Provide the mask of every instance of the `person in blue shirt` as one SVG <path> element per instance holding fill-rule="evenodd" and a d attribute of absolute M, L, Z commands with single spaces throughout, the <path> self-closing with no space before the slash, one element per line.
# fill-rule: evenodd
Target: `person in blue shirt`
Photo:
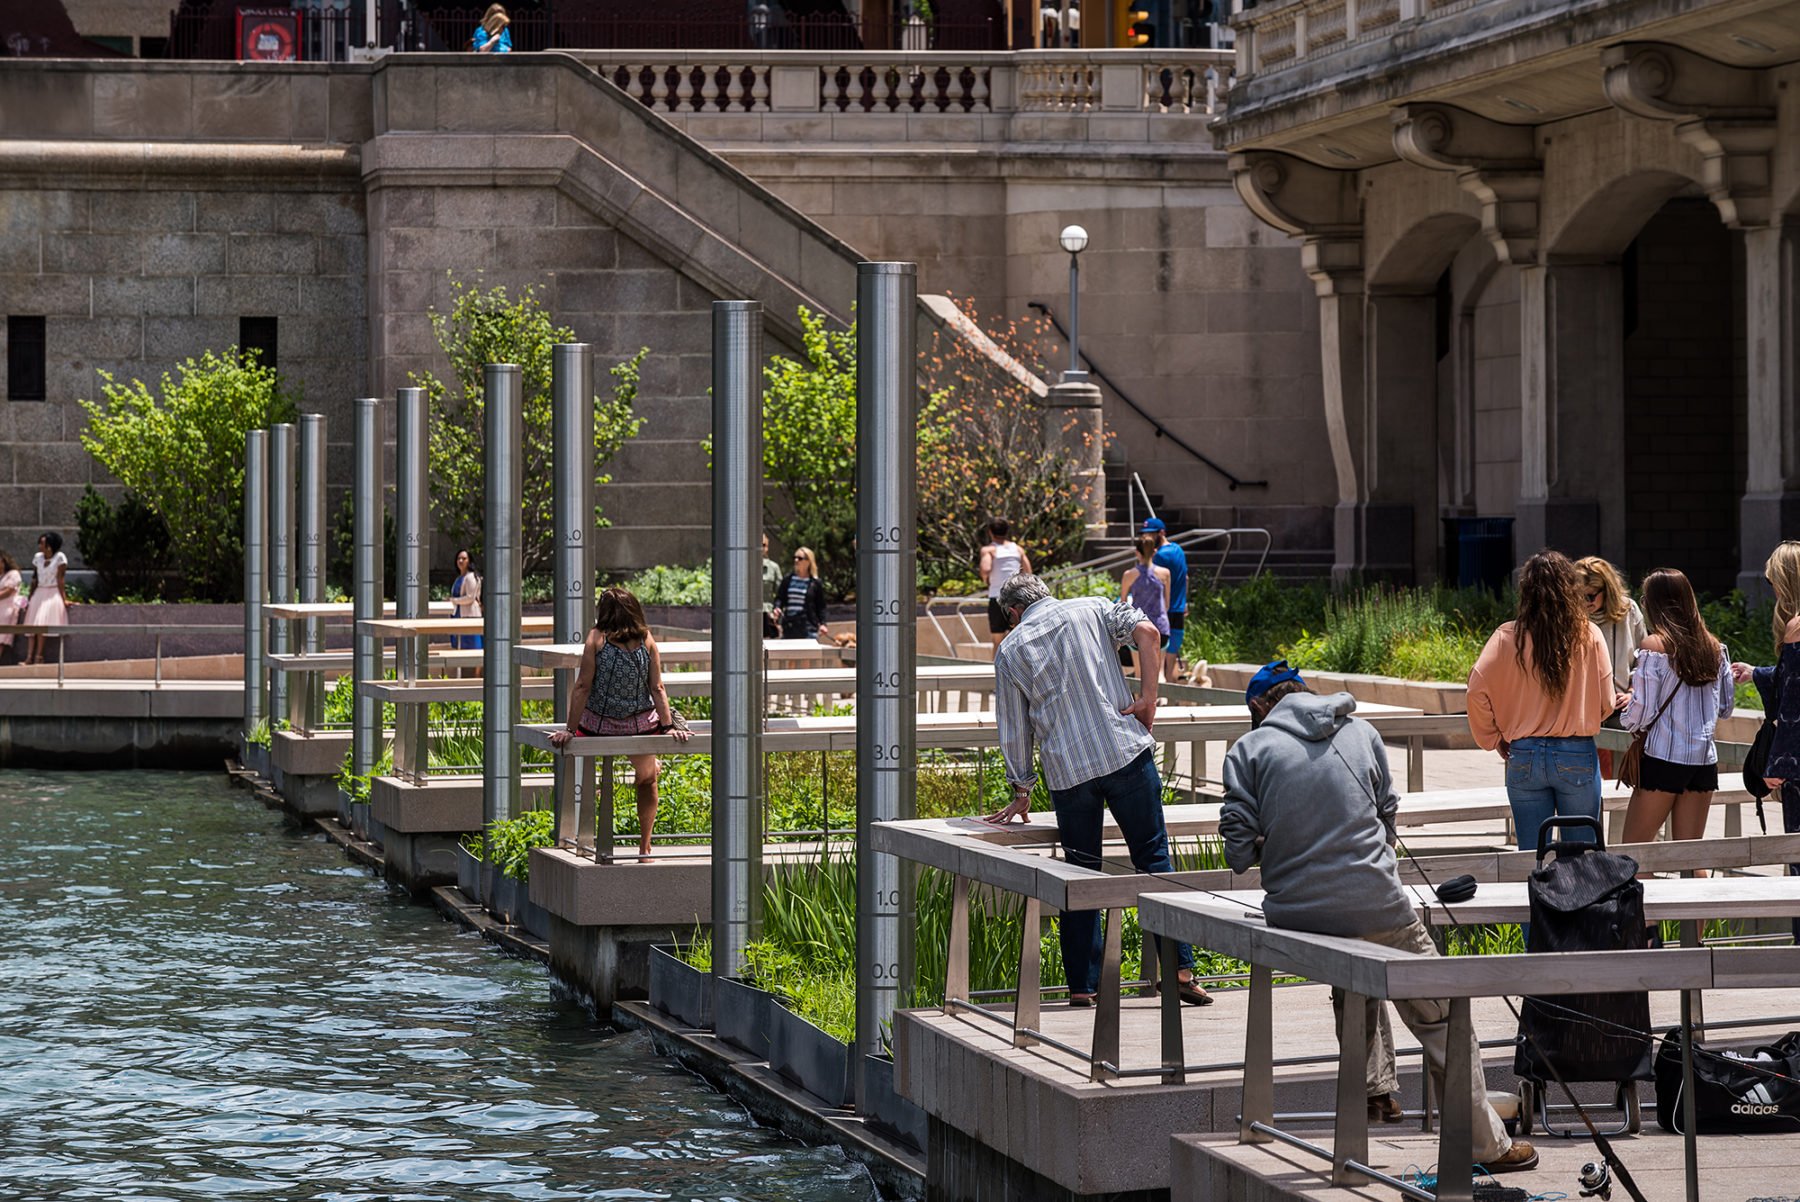
<path fill-rule="evenodd" d="M 490 5 L 472 36 L 472 49 L 479 53 L 509 53 L 512 49 L 509 26 L 510 20 L 504 8 L 498 3 Z"/>
<path fill-rule="evenodd" d="M 1183 669 L 1181 654 L 1188 603 L 1187 598 L 1188 562 L 1184 549 L 1167 538 L 1165 522 L 1152 516 L 1144 522 L 1141 532 L 1155 535 L 1160 543 L 1153 560 L 1154 564 L 1168 569 L 1170 577 L 1168 616 L 1170 631 L 1166 652 L 1163 657 L 1165 680 L 1179 683 Z"/>

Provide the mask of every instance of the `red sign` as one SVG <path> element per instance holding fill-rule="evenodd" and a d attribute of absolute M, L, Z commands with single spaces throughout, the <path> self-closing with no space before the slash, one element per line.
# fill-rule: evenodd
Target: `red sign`
<path fill-rule="evenodd" d="M 300 54 L 300 39 L 303 14 L 300 10 L 273 9 L 238 9 L 237 14 L 237 58 L 246 61 L 281 62 L 298 61 Z"/>

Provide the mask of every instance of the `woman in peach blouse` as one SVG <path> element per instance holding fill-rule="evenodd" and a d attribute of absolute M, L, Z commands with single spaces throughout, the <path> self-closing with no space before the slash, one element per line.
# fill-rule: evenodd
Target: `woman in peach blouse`
<path fill-rule="evenodd" d="M 1579 569 L 1564 556 L 1548 549 L 1531 557 L 1520 571 L 1517 617 L 1492 634 L 1469 677 L 1467 703 L 1470 729 L 1480 747 L 1498 751 L 1506 763 L 1506 783 L 1520 849 L 1536 849 L 1541 823 L 1554 816 L 1601 816 L 1601 782 L 1594 738 L 1605 718 L 1630 699 L 1614 690 L 1611 661 L 1604 638 L 1589 620 Z M 1587 833 L 1573 829 L 1564 838 L 1586 840 Z"/>

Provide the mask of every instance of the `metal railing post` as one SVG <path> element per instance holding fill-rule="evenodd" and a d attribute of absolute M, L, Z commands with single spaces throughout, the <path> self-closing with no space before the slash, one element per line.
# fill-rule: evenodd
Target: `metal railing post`
<path fill-rule="evenodd" d="M 270 428 L 268 446 L 268 598 L 273 605 L 293 603 L 295 532 L 295 426 L 283 423 Z M 267 712 L 271 724 L 287 715 L 288 675 L 281 671 L 271 671 L 269 675 L 269 697 Z M 276 621 L 267 634 L 269 652 L 286 655 L 292 651 L 291 625 L 286 619 Z"/>
<path fill-rule="evenodd" d="M 245 736 L 249 735 L 264 716 L 264 636 L 262 607 L 265 593 L 265 546 L 267 490 L 268 431 L 258 429 L 246 433 L 243 518 L 244 570 L 244 617 L 245 629 L 243 718 Z M 62 672 L 59 649 L 59 683 Z"/>
<path fill-rule="evenodd" d="M 594 415 L 591 347 L 580 342 L 552 346 L 552 399 L 554 583 L 553 619 L 555 643 L 583 643 L 593 622 L 595 561 L 590 550 L 594 511 Z M 553 764 L 553 804 L 557 844 L 577 841 L 577 815 L 584 800 L 591 806 L 593 796 L 582 788 L 590 774 L 591 761 L 558 755 Z M 560 723 L 570 721 L 566 703 L 576 673 L 561 668 L 554 673 L 554 719 Z"/>
<path fill-rule="evenodd" d="M 326 421 L 322 414 L 302 414 L 299 422 L 298 497 L 298 519 L 299 537 L 297 565 L 298 599 L 302 604 L 317 604 L 325 601 L 326 455 Z M 310 732 L 323 723 L 324 680 L 321 673 L 306 672 L 297 688 L 302 692 L 302 705 L 295 711 L 303 720 L 295 724 Z M 307 654 L 321 653 L 325 650 L 324 621 L 310 618 L 303 623 L 300 651 Z"/>
<path fill-rule="evenodd" d="M 901 990 L 912 983 L 916 871 L 910 863 L 872 849 L 872 823 L 913 818 L 916 812 L 916 373 L 915 318 L 917 283 L 915 263 L 867 262 L 858 264 L 857 317 L 857 483 L 857 828 L 856 1097 L 865 1098 L 866 1055 L 883 1051 L 883 1030 L 891 1024 Z"/>
<path fill-rule="evenodd" d="M 357 776 L 371 773 L 379 757 L 383 732 L 383 704 L 377 699 L 362 695 L 360 684 L 382 678 L 382 642 L 372 633 L 364 634 L 362 623 L 378 620 L 383 616 L 385 519 L 383 468 L 384 423 L 381 398 L 358 398 L 354 404 L 353 545 L 353 704 L 352 770 Z"/>
<path fill-rule="evenodd" d="M 738 976 L 746 969 L 745 948 L 762 936 L 763 761 L 761 732 L 764 715 L 760 538 L 763 472 L 762 387 L 762 303 L 738 300 L 713 303 L 713 560 L 712 619 L 713 636 L 712 909 L 714 975 Z"/>
<path fill-rule="evenodd" d="M 484 630 L 483 721 L 483 807 L 485 829 L 518 813 L 520 756 L 512 730 L 519 717 L 519 669 L 513 653 L 520 636 L 521 533 L 522 379 L 519 365 L 490 363 L 485 366 L 485 557 L 489 573 L 483 586 Z"/>
<path fill-rule="evenodd" d="M 429 434 L 427 394 L 424 388 L 412 387 L 397 389 L 395 509 L 396 513 L 396 613 L 401 620 L 420 620 L 428 616 L 428 579 L 430 559 L 430 518 L 428 488 Z M 396 708 L 396 770 L 403 744 L 414 782 L 422 784 L 429 767 L 429 705 L 401 705 Z M 421 636 L 398 641 L 399 675 L 413 681 L 428 676 L 428 638 Z"/>

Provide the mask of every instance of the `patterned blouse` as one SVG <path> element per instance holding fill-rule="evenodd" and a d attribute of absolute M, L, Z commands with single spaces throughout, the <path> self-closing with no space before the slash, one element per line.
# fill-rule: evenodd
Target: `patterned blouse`
<path fill-rule="evenodd" d="M 647 642 L 627 650 L 607 638 L 596 653 L 594 680 L 585 705 L 587 711 L 601 718 L 621 719 L 634 717 L 654 708 L 649 689 L 650 655 Z"/>
<path fill-rule="evenodd" d="M 1650 727 L 1643 754 L 1668 762 L 1689 765 L 1717 763 L 1714 733 L 1718 719 L 1731 715 L 1736 697 L 1728 653 L 1722 644 L 1716 680 L 1698 686 L 1686 684 L 1680 679 L 1665 653 L 1639 649 L 1632 677 L 1632 699 L 1621 718 L 1623 727 L 1637 734 Z M 1668 708 L 1656 719 L 1665 702 Z"/>

